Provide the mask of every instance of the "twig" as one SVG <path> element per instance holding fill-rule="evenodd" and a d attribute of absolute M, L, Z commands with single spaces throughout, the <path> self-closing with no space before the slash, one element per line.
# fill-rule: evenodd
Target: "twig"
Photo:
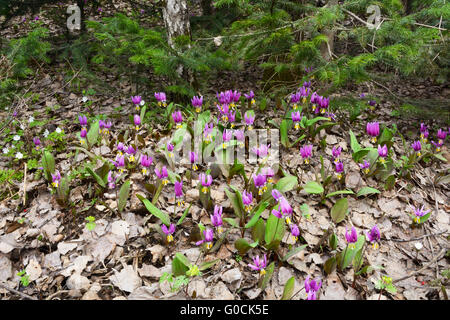
<path fill-rule="evenodd" d="M 67 293 L 71 291 L 69 290 L 60 290 L 62 291 L 58 291 L 52 294 L 45 299 L 46 300 L 50 300 L 56 296 L 63 293 Z"/>
<path fill-rule="evenodd" d="M 32 300 L 38 300 L 37 298 L 33 297 L 21 292 L 11 288 L 0 282 L 0 288 L 6 289 L 6 290 L 10 291 L 10 292 L 18 295 L 25 299 Z"/>
<path fill-rule="evenodd" d="M 25 163 L 24 172 L 23 190 L 23 205 L 25 208 L 26 200 L 26 190 L 27 174 L 27 163 Z"/>
<path fill-rule="evenodd" d="M 382 240 L 398 242 L 409 242 L 419 240 L 428 237 L 433 236 L 437 236 L 446 233 L 446 231 L 441 231 L 443 232 L 440 232 L 432 234 L 427 234 L 416 238 L 408 239 L 403 239 L 383 238 Z"/>
<path fill-rule="evenodd" d="M 393 280 L 393 283 L 397 283 L 398 282 L 409 278 L 417 274 L 426 269 L 433 264 L 442 258 L 445 254 L 448 249 L 446 248 L 445 248 L 441 250 L 441 251 L 435 258 L 423 267 L 421 269 L 414 271 L 407 275 L 397 279 Z"/>

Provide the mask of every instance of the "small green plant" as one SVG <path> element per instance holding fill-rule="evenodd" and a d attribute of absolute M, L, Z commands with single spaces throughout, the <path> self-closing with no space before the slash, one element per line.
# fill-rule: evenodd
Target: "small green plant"
<path fill-rule="evenodd" d="M 391 294 L 395 294 L 397 291 L 397 290 L 392 281 L 392 278 L 391 278 L 387 276 L 382 276 L 380 280 L 379 279 L 375 285 L 375 288 L 380 290 L 380 294 L 378 300 L 381 298 L 382 293 L 384 290 Z"/>
<path fill-rule="evenodd" d="M 26 287 L 28 286 L 30 282 L 29 281 L 29 275 L 27 274 L 25 269 L 22 269 L 21 271 L 16 274 L 19 276 L 20 276 L 20 281 L 23 286 Z"/>
<path fill-rule="evenodd" d="M 92 231 L 94 230 L 96 226 L 95 221 L 95 217 L 91 216 L 88 217 L 84 219 L 87 221 L 86 225 L 85 225 L 87 230 Z"/>

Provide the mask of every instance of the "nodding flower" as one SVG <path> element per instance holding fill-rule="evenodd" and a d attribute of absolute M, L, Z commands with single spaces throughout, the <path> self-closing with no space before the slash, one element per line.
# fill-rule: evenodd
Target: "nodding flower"
<path fill-rule="evenodd" d="M 177 206 L 182 206 L 184 203 L 183 199 L 182 201 L 183 193 L 183 181 L 176 181 L 174 185 L 175 196 L 177 200 Z"/>
<path fill-rule="evenodd" d="M 300 236 L 300 231 L 298 225 L 294 224 L 289 224 L 290 228 L 291 234 L 295 242 L 297 242 L 298 238 L 299 234 Z"/>
<path fill-rule="evenodd" d="M 258 256 L 253 257 L 253 264 L 248 264 L 249 267 L 254 270 L 259 272 L 261 276 L 266 274 L 265 268 L 267 267 L 267 257 L 265 253 L 263 259 L 258 258 L 260 257 Z"/>
<path fill-rule="evenodd" d="M 337 146 L 333 147 L 332 151 L 332 155 L 334 159 L 334 162 L 339 162 L 339 157 L 341 153 L 342 149 L 342 147 L 335 147 Z"/>
<path fill-rule="evenodd" d="M 196 242 L 196 244 L 197 246 L 202 244 L 206 242 L 206 247 L 208 250 L 211 249 L 213 240 L 214 238 L 214 231 L 211 229 L 207 229 L 203 231 L 204 239 L 200 241 Z"/>
<path fill-rule="evenodd" d="M 119 142 L 117 146 L 118 154 L 121 155 L 122 155 L 125 150 L 125 147 L 123 143 L 121 142 Z"/>
<path fill-rule="evenodd" d="M 275 174 L 275 173 L 272 168 L 268 167 L 262 169 L 261 173 L 266 176 L 267 183 L 271 183 L 273 182 L 273 178 Z"/>
<path fill-rule="evenodd" d="M 135 156 L 136 152 L 136 151 L 131 145 L 127 148 L 126 153 L 130 155 L 129 157 L 129 161 L 132 162 L 136 161 L 135 160 L 134 154 Z"/>
<path fill-rule="evenodd" d="M 242 199 L 244 206 L 244 210 L 248 213 L 250 213 L 252 209 L 252 205 L 251 205 L 253 201 L 253 197 L 251 192 L 247 192 L 244 190 L 242 194 Z"/>
<path fill-rule="evenodd" d="M 327 117 L 329 121 L 336 121 L 336 115 L 334 113 L 330 112 L 325 112 L 325 117 Z"/>
<path fill-rule="evenodd" d="M 61 181 L 61 176 L 59 171 L 57 170 L 54 175 L 53 173 L 51 176 L 52 176 L 52 183 L 53 187 L 57 188 L 59 185 L 60 179 Z"/>
<path fill-rule="evenodd" d="M 253 124 L 255 120 L 255 116 L 253 112 L 251 112 L 247 111 L 244 115 L 244 119 L 246 124 L 248 128 L 248 130 L 252 130 L 253 128 Z"/>
<path fill-rule="evenodd" d="M 279 201 L 281 197 L 283 197 L 280 191 L 276 189 L 272 189 L 272 195 L 274 199 L 278 202 Z"/>
<path fill-rule="evenodd" d="M 33 140 L 34 145 L 35 143 L 36 149 L 39 149 L 41 142 L 39 138 L 38 137 L 34 137 Z"/>
<path fill-rule="evenodd" d="M 311 86 L 311 81 L 306 81 L 303 83 L 303 87 L 310 88 Z"/>
<path fill-rule="evenodd" d="M 343 176 L 344 167 L 342 162 L 334 162 L 335 166 L 335 171 L 337 175 L 338 180 L 341 180 Z"/>
<path fill-rule="evenodd" d="M 346 230 L 345 237 L 348 244 L 350 248 L 354 248 L 355 246 L 356 241 L 357 243 L 358 237 L 357 232 L 355 227 L 352 227 L 351 231 L 349 234 L 347 227 Z"/>
<path fill-rule="evenodd" d="M 388 154 L 388 150 L 387 145 L 384 145 L 382 148 L 379 144 L 378 146 L 378 154 L 381 159 L 380 158 L 380 163 L 385 163 L 385 158 L 386 158 Z"/>
<path fill-rule="evenodd" d="M 256 154 L 259 158 L 264 158 L 269 155 L 269 151 L 270 145 L 267 145 L 263 144 L 259 146 L 259 148 L 256 147 L 252 148 L 252 152 Z"/>
<path fill-rule="evenodd" d="M 379 247 L 378 241 L 379 243 L 381 236 L 379 228 L 378 229 L 377 225 L 374 225 L 370 231 L 371 232 L 366 232 L 366 235 L 369 242 L 372 243 L 373 248 L 376 249 Z"/>
<path fill-rule="evenodd" d="M 183 119 L 181 111 L 176 111 L 172 113 L 172 118 L 174 122 L 175 123 L 177 128 L 181 128 L 181 124 L 183 121 Z"/>
<path fill-rule="evenodd" d="M 370 162 L 369 162 L 366 160 L 365 159 L 363 164 L 359 164 L 359 165 L 362 170 L 364 170 L 364 173 L 367 174 L 369 173 L 370 169 Z"/>
<path fill-rule="evenodd" d="M 153 162 L 153 158 L 145 155 L 141 155 L 140 162 L 140 163 L 143 167 L 142 172 L 144 175 L 148 175 L 149 172 L 148 169 L 152 163 Z"/>
<path fill-rule="evenodd" d="M 166 146 L 168 153 L 169 158 L 173 158 L 174 156 L 173 152 L 174 148 L 174 145 L 169 142 L 166 145 Z"/>
<path fill-rule="evenodd" d="M 258 194 L 261 195 L 267 190 L 266 181 L 266 176 L 262 174 L 258 174 L 257 176 L 253 175 L 254 184 L 255 186 L 258 190 Z"/>
<path fill-rule="evenodd" d="M 230 113 L 229 105 L 227 104 L 220 106 L 219 105 L 217 106 L 220 114 L 221 114 L 221 118 L 224 123 L 228 122 L 229 118 L 229 111 Z"/>
<path fill-rule="evenodd" d="M 295 111 L 291 113 L 291 117 L 293 122 L 294 122 L 295 126 L 294 126 L 296 130 L 300 129 L 300 121 L 301 121 L 303 117 L 300 113 L 300 111 Z"/>
<path fill-rule="evenodd" d="M 168 178 L 168 172 L 166 167 L 164 166 L 160 169 L 162 170 L 158 170 L 158 168 L 155 168 L 155 174 L 157 175 L 158 179 L 162 180 L 162 184 L 163 186 L 167 184 L 169 182 L 167 178 Z"/>
<path fill-rule="evenodd" d="M 317 292 L 320 290 L 322 282 L 320 279 L 312 280 L 310 280 L 310 276 L 308 276 L 305 280 L 305 289 L 307 296 L 307 300 L 316 300 L 317 298 Z"/>
<path fill-rule="evenodd" d="M 139 129 L 139 125 L 141 124 L 141 120 L 139 115 L 134 115 L 134 123 L 136 131 L 140 130 Z"/>
<path fill-rule="evenodd" d="M 79 122 L 82 127 L 87 126 L 87 117 L 83 115 L 81 115 L 78 117 L 79 121 Z"/>
<path fill-rule="evenodd" d="M 419 207 L 415 208 L 414 206 L 411 206 L 414 212 L 414 216 L 413 221 L 418 224 L 420 223 L 420 218 L 422 217 L 431 211 L 432 210 L 425 210 L 425 206 L 423 205 L 420 209 Z"/>
<path fill-rule="evenodd" d="M 376 101 L 374 100 L 369 100 L 368 103 L 370 107 L 370 108 L 372 111 L 375 110 Z"/>
<path fill-rule="evenodd" d="M 238 103 L 241 95 L 241 93 L 236 90 L 234 91 L 229 90 L 232 92 L 230 93 L 231 99 L 231 107 L 234 108 L 236 103 Z"/>
<path fill-rule="evenodd" d="M 443 144 L 444 140 L 445 140 L 447 135 L 447 131 L 445 131 L 441 129 L 439 129 L 437 133 L 438 143 Z"/>
<path fill-rule="evenodd" d="M 222 213 L 223 209 L 222 206 L 219 206 L 215 205 L 214 210 L 214 214 L 210 216 L 211 220 L 211 222 L 213 225 L 217 230 L 218 234 L 221 234 L 223 231 L 222 225 L 223 225 L 222 217 Z"/>
<path fill-rule="evenodd" d="M 100 133 L 109 134 L 109 129 L 110 129 L 112 125 L 111 121 L 107 121 L 99 120 L 99 131 Z"/>
<path fill-rule="evenodd" d="M 175 228 L 176 228 L 175 224 L 170 224 L 169 228 L 164 224 L 162 224 L 161 228 L 164 233 L 166 234 L 167 238 L 166 237 L 167 243 L 173 242 L 173 233 L 175 232 Z"/>
<path fill-rule="evenodd" d="M 203 96 L 199 96 L 201 97 L 194 96 L 191 100 L 192 106 L 195 107 L 195 110 L 198 114 L 201 110 L 201 109 L 203 102 Z"/>
<path fill-rule="evenodd" d="M 108 181 L 108 185 L 109 189 L 115 189 L 116 185 L 115 182 L 119 176 L 118 175 L 114 175 L 113 177 L 113 172 L 111 171 L 109 171 L 107 179 Z"/>
<path fill-rule="evenodd" d="M 325 113 L 329 105 L 330 98 L 327 98 L 320 96 L 318 102 L 318 103 L 320 110 L 321 113 Z"/>
<path fill-rule="evenodd" d="M 123 155 L 119 155 L 116 157 L 116 161 L 113 162 L 113 163 L 117 169 L 118 168 L 121 173 L 123 172 L 123 168 L 125 167 L 125 157 Z"/>
<path fill-rule="evenodd" d="M 310 102 L 312 105 L 312 111 L 316 113 L 317 106 L 319 95 L 318 96 L 317 92 L 313 92 L 310 98 Z"/>
<path fill-rule="evenodd" d="M 421 145 L 420 141 L 416 140 L 418 141 L 414 141 L 411 146 L 413 149 L 417 154 L 417 156 L 420 156 L 421 154 Z"/>
<path fill-rule="evenodd" d="M 293 210 L 289 203 L 285 197 L 281 197 L 279 200 L 279 209 L 285 219 L 287 224 L 290 225 L 291 223 L 290 217 L 292 214 Z"/>
<path fill-rule="evenodd" d="M 87 129 L 84 127 L 83 127 L 80 132 L 80 143 L 83 144 L 85 143 L 87 135 Z"/>
<path fill-rule="evenodd" d="M 222 136 L 223 140 L 222 148 L 225 149 L 227 148 L 226 143 L 230 141 L 232 139 L 233 135 L 233 131 L 228 129 L 224 129 L 223 132 Z"/>
<path fill-rule="evenodd" d="M 155 92 L 154 95 L 157 101 L 158 106 L 162 106 L 166 107 L 167 106 L 166 101 L 166 94 L 163 92 L 158 92 L 160 93 Z"/>
<path fill-rule="evenodd" d="M 310 83 L 306 82 L 305 81 L 304 86 L 300 87 L 299 90 L 300 97 L 302 98 L 302 103 L 306 103 L 308 97 L 310 93 L 310 87 L 309 89 Z M 309 84 L 309 86 L 305 86 L 305 84 Z"/>
<path fill-rule="evenodd" d="M 198 159 L 198 157 L 196 153 L 194 152 L 190 152 L 190 163 L 192 164 L 192 168 L 195 172 L 198 168 L 198 167 L 196 163 Z"/>
<path fill-rule="evenodd" d="M 244 143 L 245 139 L 245 135 L 243 130 L 234 130 L 234 136 L 235 136 L 237 141 L 239 141 L 239 147 L 244 147 L 245 145 Z"/>
<path fill-rule="evenodd" d="M 207 193 L 211 185 L 213 180 L 211 175 L 207 175 L 203 173 L 200 173 L 199 176 L 199 180 L 202 186 L 201 192 L 202 191 L 203 193 Z"/>
<path fill-rule="evenodd" d="M 134 105 L 136 105 L 138 107 L 142 100 L 142 97 L 140 96 L 131 96 L 131 99 Z"/>
<path fill-rule="evenodd" d="M 210 124 L 206 123 L 205 126 L 203 133 L 203 137 L 204 137 L 206 143 L 210 143 L 212 140 L 213 123 Z"/>
<path fill-rule="evenodd" d="M 303 159 L 305 164 L 309 164 L 310 160 L 309 158 L 312 156 L 312 145 L 306 145 L 300 148 L 300 153 Z"/>
<path fill-rule="evenodd" d="M 376 143 L 377 139 L 377 135 L 378 136 L 380 132 L 379 124 L 378 122 L 374 122 L 370 123 L 369 121 L 366 126 L 366 131 L 368 135 L 372 137 L 372 140 L 371 138 L 372 143 Z"/>
<path fill-rule="evenodd" d="M 235 118 L 236 112 L 230 111 L 228 115 L 228 121 L 230 122 L 231 126 L 231 128 L 234 128 L 235 126 L 234 121 L 235 123 L 236 117 Z"/>
<path fill-rule="evenodd" d="M 296 93 L 291 94 L 290 100 L 290 103 L 294 104 L 293 105 L 293 109 L 296 110 L 297 110 L 298 106 L 298 104 L 297 104 L 300 100 L 301 97 L 300 92 L 296 92 Z"/>
<path fill-rule="evenodd" d="M 255 95 L 253 91 L 251 90 L 248 95 L 246 94 L 244 94 L 245 98 L 250 101 L 250 104 L 255 104 Z"/>
<path fill-rule="evenodd" d="M 230 90 L 227 91 L 218 93 L 216 93 L 216 96 L 218 100 L 221 105 L 229 105 L 232 101 L 233 103 L 232 91 Z"/>
<path fill-rule="evenodd" d="M 433 141 L 430 142 L 436 147 L 436 152 L 440 152 L 441 150 L 442 145 L 443 147 L 443 140 L 439 140 L 437 143 Z"/>

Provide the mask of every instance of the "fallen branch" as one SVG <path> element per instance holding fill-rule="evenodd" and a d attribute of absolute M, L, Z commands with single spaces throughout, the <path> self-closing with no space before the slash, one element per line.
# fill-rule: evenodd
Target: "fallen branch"
<path fill-rule="evenodd" d="M 37 298 L 33 297 L 16 290 L 11 288 L 0 282 L 0 288 L 6 289 L 6 290 L 10 291 L 10 292 L 20 296 L 25 299 L 32 300 L 38 300 Z"/>
<path fill-rule="evenodd" d="M 397 279 L 393 280 L 393 283 L 395 283 L 409 278 L 417 274 L 426 269 L 433 264 L 438 261 L 445 256 L 445 252 L 449 249 L 445 248 L 441 250 L 441 251 L 435 258 L 423 267 L 421 269 L 414 271 L 407 275 Z"/>

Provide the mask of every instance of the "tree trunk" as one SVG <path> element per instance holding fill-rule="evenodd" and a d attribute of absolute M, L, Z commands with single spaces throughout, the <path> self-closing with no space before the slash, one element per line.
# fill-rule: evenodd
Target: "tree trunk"
<path fill-rule="evenodd" d="M 191 34 L 189 18 L 189 14 L 186 0 L 166 0 L 165 6 L 163 8 L 162 12 L 168 38 L 168 43 L 170 47 L 177 51 L 179 51 L 176 47 L 174 40 L 177 36 L 188 35 L 191 39 Z M 188 81 L 192 85 L 195 80 L 193 74 L 188 70 L 184 68 L 181 64 L 177 70 L 179 76 Z"/>

